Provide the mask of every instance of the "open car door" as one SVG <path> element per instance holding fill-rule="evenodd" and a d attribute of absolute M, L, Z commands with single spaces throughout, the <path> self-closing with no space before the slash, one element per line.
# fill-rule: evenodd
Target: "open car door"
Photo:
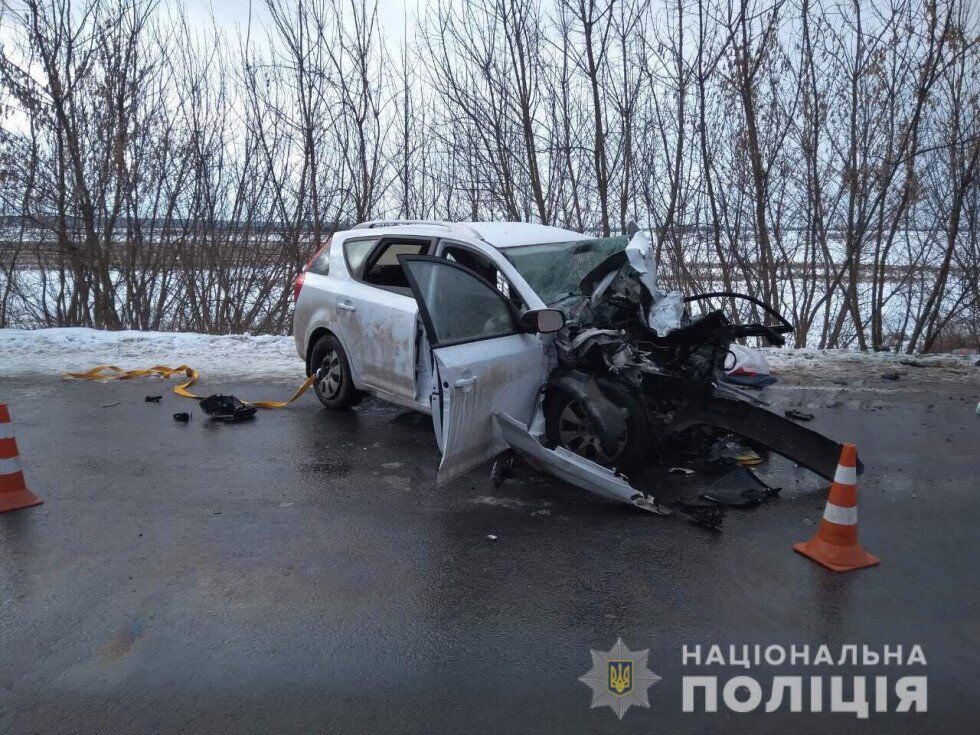
<path fill-rule="evenodd" d="M 522 332 L 513 306 L 498 289 L 473 271 L 457 263 L 435 256 L 403 256 L 398 258 L 408 278 L 435 361 L 433 380 L 433 419 L 443 453 L 436 485 L 446 483 L 488 460 L 507 447 L 494 415 L 502 412 L 527 425 L 535 409 L 539 391 L 545 379 L 546 363 L 545 353 L 539 335 Z"/>

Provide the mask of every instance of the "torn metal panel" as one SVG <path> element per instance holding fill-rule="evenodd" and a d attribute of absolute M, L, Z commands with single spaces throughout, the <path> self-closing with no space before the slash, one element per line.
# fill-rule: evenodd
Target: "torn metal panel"
<path fill-rule="evenodd" d="M 656 500 L 640 492 L 631 486 L 625 478 L 608 469 L 575 454 L 561 447 L 552 450 L 545 447 L 529 434 L 526 427 L 505 413 L 497 413 L 495 417 L 505 442 L 512 448 L 530 460 L 545 467 L 549 473 L 565 481 L 605 498 L 633 505 L 647 511 L 660 514 L 670 514 L 669 510 L 657 504 Z"/>
<path fill-rule="evenodd" d="M 660 336 L 664 336 L 680 328 L 686 307 L 683 300 L 683 295 L 677 291 L 671 291 L 658 300 L 651 306 L 647 318 L 648 326 Z"/>
<path fill-rule="evenodd" d="M 629 264 L 636 273 L 638 278 L 654 298 L 658 296 L 657 275 L 657 265 L 652 243 L 646 232 L 638 231 L 631 239 L 625 250 Z"/>
<path fill-rule="evenodd" d="M 842 445 L 814 431 L 760 407 L 744 401 L 710 395 L 686 401 L 676 414 L 670 428 L 676 432 L 697 424 L 714 426 L 748 439 L 777 453 L 829 480 L 834 477 Z"/>

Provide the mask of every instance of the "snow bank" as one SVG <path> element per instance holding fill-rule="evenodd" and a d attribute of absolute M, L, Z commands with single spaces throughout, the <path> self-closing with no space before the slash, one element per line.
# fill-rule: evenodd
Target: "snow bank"
<path fill-rule="evenodd" d="M 110 332 L 84 328 L 56 328 L 33 330 L 0 329 L 0 376 L 43 374 L 55 376 L 67 371 L 76 371 L 107 363 L 130 369 L 162 364 L 172 367 L 185 363 L 197 369 L 203 378 L 239 378 L 293 383 L 303 378 L 304 365 L 296 352 L 292 337 L 280 336 L 220 335 L 129 331 Z M 911 377 L 936 377 L 964 382 L 979 380 L 980 368 L 973 367 L 978 355 L 945 354 L 916 356 L 837 350 L 766 348 L 761 351 L 780 382 L 793 383 L 798 377 L 810 380 L 845 380 L 856 385 L 866 379 L 878 379 L 881 373 L 897 370 Z"/>
<path fill-rule="evenodd" d="M 218 335 L 131 331 L 110 332 L 86 328 L 54 328 L 33 330 L 0 329 L 0 376 L 27 375 L 41 373 L 56 376 L 63 372 L 85 370 L 99 364 L 113 364 L 125 369 L 144 368 L 159 364 L 173 367 L 186 363 L 199 371 L 202 377 L 239 378 L 296 382 L 304 379 L 304 366 L 296 351 L 293 338 L 285 336 Z"/>
<path fill-rule="evenodd" d="M 920 368 L 930 368 L 976 376 L 980 374 L 980 368 L 973 367 L 979 354 L 954 354 L 950 353 L 910 355 L 885 352 L 862 352 L 854 350 L 822 350 L 806 348 L 762 348 L 761 352 L 770 364 L 773 374 L 818 374 L 833 375 L 850 372 L 863 378 L 868 373 L 892 371 L 906 372 Z"/>

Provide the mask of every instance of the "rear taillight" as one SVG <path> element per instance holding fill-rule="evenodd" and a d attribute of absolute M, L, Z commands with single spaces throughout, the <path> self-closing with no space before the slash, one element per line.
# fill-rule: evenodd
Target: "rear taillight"
<path fill-rule="evenodd" d="M 328 238 L 328 241 L 315 252 L 305 265 L 302 272 L 298 275 L 294 284 L 294 288 L 293 292 L 294 302 L 298 300 L 302 288 L 305 280 L 305 274 L 323 253 L 329 250 L 331 242 Z"/>

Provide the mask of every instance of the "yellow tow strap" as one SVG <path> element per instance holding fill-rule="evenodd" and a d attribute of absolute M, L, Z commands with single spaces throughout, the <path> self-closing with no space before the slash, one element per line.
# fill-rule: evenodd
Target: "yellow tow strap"
<path fill-rule="evenodd" d="M 156 376 L 167 378 L 181 374 L 190 379 L 173 388 L 174 393 L 183 397 L 198 399 L 203 398 L 188 389 L 198 381 L 199 375 L 196 370 L 186 365 L 181 365 L 175 368 L 159 365 L 147 369 L 125 370 L 113 365 L 99 365 L 83 372 L 70 372 L 62 375 L 62 379 L 78 379 L 104 381 L 111 380 L 124 380 L 141 377 Z M 275 409 L 284 407 L 295 401 L 301 396 L 314 384 L 316 377 L 315 373 L 305 381 L 287 401 L 241 401 L 244 403 L 261 408 Z"/>

